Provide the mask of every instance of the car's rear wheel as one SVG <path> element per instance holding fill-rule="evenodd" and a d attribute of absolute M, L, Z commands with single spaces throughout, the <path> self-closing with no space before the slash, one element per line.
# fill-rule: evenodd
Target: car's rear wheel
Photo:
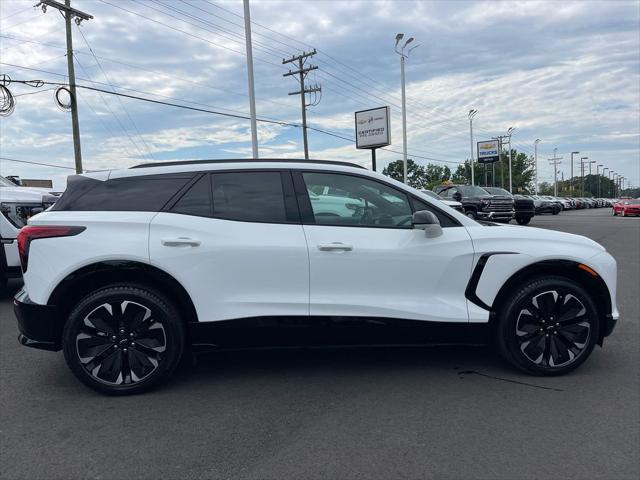
<path fill-rule="evenodd" d="M 576 368 L 586 360 L 592 351 L 597 341 L 599 333 L 599 321 L 597 309 L 590 295 L 578 284 L 568 278 L 551 276 L 535 278 L 523 284 L 508 297 L 499 310 L 496 332 L 497 346 L 502 356 L 513 365 L 526 372 L 537 375 L 557 375 L 566 373 Z"/>
<path fill-rule="evenodd" d="M 526 225 L 530 223 L 531 217 L 517 217 L 516 220 L 519 225 Z"/>
<path fill-rule="evenodd" d="M 184 347 L 184 325 L 177 310 L 164 295 L 145 286 L 130 284 L 109 285 L 86 296 L 72 310 L 63 330 L 63 346 L 66 362 L 75 375 L 88 386 L 103 393 L 117 395 L 141 393 L 159 384 L 169 376 L 178 364 Z"/>

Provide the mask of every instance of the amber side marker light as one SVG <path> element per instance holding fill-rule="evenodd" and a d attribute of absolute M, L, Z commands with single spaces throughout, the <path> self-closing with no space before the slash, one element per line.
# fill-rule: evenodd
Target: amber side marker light
<path fill-rule="evenodd" d="M 598 277 L 598 275 L 594 270 L 587 266 L 583 264 L 579 264 L 578 267 L 579 268 L 587 272 L 593 276 L 596 277 Z"/>

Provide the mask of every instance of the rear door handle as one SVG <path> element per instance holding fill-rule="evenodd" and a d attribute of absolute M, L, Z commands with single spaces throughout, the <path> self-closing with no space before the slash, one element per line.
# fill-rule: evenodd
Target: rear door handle
<path fill-rule="evenodd" d="M 321 251 L 352 251 L 354 246 L 340 242 L 333 242 L 331 243 L 321 243 L 317 245 L 318 249 Z"/>
<path fill-rule="evenodd" d="M 197 247 L 202 243 L 199 240 L 195 240 L 187 237 L 178 237 L 176 238 L 165 238 L 161 240 L 161 244 L 165 246 L 174 247 L 186 246 Z"/>

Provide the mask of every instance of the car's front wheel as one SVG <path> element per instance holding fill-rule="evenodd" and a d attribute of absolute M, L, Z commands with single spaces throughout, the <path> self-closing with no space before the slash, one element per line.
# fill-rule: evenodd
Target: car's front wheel
<path fill-rule="evenodd" d="M 472 209 L 469 209 L 465 211 L 465 215 L 470 218 L 476 220 L 478 219 L 478 216 L 476 211 Z"/>
<path fill-rule="evenodd" d="M 84 297 L 72 310 L 63 330 L 63 348 L 66 362 L 75 375 L 89 387 L 106 394 L 123 395 L 143 392 L 157 385 L 168 377 L 176 367 L 182 354 L 184 343 L 184 325 L 177 310 L 163 294 L 144 286 L 131 284 L 118 284 L 104 287 Z"/>
<path fill-rule="evenodd" d="M 523 284 L 508 297 L 498 312 L 498 322 L 496 330 L 497 346 L 502 356 L 513 365 L 526 372 L 538 375 L 557 375 L 566 373 L 576 368 L 587 359 L 596 344 L 599 333 L 599 324 L 598 313 L 592 298 L 580 285 L 569 279 L 562 277 L 547 276 L 535 278 Z"/>
<path fill-rule="evenodd" d="M 516 220 L 519 225 L 526 225 L 530 223 L 531 217 L 516 217 Z"/>

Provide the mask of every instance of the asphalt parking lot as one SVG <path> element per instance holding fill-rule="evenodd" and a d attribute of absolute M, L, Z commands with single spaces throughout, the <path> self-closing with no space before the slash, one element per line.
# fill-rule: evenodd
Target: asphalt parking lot
<path fill-rule="evenodd" d="M 203 357 L 196 368 L 183 368 L 166 386 L 149 394 L 123 398 L 104 397 L 82 386 L 68 370 L 61 354 L 24 348 L 16 342 L 17 330 L 8 293 L 0 298 L 0 477 L 9 479 L 142 478 L 216 479 L 221 478 L 360 478 L 607 479 L 640 478 L 640 218 L 612 217 L 610 208 L 535 217 L 530 225 L 585 235 L 603 244 L 617 260 L 619 269 L 618 305 L 622 316 L 616 330 L 580 369 L 568 376 L 542 379 L 526 376 L 511 369 L 484 347 L 447 347 L 272 351 L 220 353 Z"/>

